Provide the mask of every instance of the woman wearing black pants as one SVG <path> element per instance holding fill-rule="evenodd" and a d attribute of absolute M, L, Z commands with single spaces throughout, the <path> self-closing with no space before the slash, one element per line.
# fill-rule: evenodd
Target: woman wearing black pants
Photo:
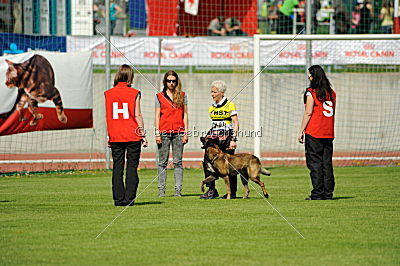
<path fill-rule="evenodd" d="M 115 206 L 130 206 L 134 205 L 139 179 L 137 171 L 141 150 L 141 146 L 146 147 L 147 141 L 144 135 L 144 127 L 140 104 L 140 91 L 131 87 L 134 75 L 131 67 L 127 65 L 122 65 L 115 77 L 114 82 L 114 87 L 105 92 L 106 112 L 107 129 L 109 140 L 109 147 L 111 147 L 113 160 L 112 186 L 113 196 Z M 126 174 L 126 181 L 124 186 L 123 178 L 123 174 L 125 166 L 125 154 L 127 159 Z"/>
<path fill-rule="evenodd" d="M 318 65 L 314 65 L 309 68 L 309 73 L 310 87 L 305 90 L 304 98 L 305 110 L 298 137 L 298 141 L 305 144 L 306 163 L 310 171 L 310 175 L 313 188 L 310 196 L 305 200 L 332 200 L 335 183 L 332 164 L 335 114 L 336 100 L 336 94 L 331 87 L 331 85 L 322 67 Z"/>

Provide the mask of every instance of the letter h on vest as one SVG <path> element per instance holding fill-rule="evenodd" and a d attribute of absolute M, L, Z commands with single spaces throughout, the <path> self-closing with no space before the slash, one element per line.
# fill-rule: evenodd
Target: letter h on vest
<path fill-rule="evenodd" d="M 119 114 L 123 114 L 123 119 L 129 119 L 129 116 L 128 103 L 122 103 L 122 109 L 119 109 L 118 106 L 118 102 L 113 102 L 113 119 L 119 119 Z"/>

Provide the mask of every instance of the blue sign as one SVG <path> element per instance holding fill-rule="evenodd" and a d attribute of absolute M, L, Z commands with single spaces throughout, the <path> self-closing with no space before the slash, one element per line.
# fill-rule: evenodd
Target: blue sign
<path fill-rule="evenodd" d="M 17 54 L 22 53 L 25 51 L 18 49 L 18 48 L 16 44 L 15 43 L 11 43 L 10 45 L 10 49 L 8 50 L 4 50 L 3 53 L 6 54 Z"/>
<path fill-rule="evenodd" d="M 26 52 L 29 50 L 40 50 L 53 51 L 66 52 L 66 36 L 35 36 L 22 34 L 6 33 L 0 33 L 0 55 L 3 55 L 4 53 L 11 54 Z"/>
<path fill-rule="evenodd" d="M 146 22 L 147 18 L 146 11 L 146 7 L 145 0 L 129 0 L 129 10 L 130 28 L 134 28 L 145 29 L 146 27 Z"/>

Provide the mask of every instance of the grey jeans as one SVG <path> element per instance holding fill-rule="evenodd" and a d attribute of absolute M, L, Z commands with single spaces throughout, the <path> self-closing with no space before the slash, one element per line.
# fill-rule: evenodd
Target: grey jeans
<path fill-rule="evenodd" d="M 161 134 L 162 143 L 158 145 L 158 185 L 160 196 L 165 196 L 167 174 L 166 169 L 168 163 L 170 147 L 171 145 L 172 147 L 173 163 L 174 167 L 175 191 L 175 195 L 180 195 L 182 187 L 183 179 L 183 168 L 182 163 L 183 145 L 182 140 L 183 134 Z"/>

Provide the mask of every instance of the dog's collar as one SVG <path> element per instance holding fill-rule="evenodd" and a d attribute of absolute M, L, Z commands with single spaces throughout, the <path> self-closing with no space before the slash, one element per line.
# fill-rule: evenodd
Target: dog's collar
<path fill-rule="evenodd" d="M 209 160 L 212 162 L 210 163 L 213 163 L 218 159 L 224 156 L 224 154 L 220 155 L 215 156 L 213 160 Z"/>

